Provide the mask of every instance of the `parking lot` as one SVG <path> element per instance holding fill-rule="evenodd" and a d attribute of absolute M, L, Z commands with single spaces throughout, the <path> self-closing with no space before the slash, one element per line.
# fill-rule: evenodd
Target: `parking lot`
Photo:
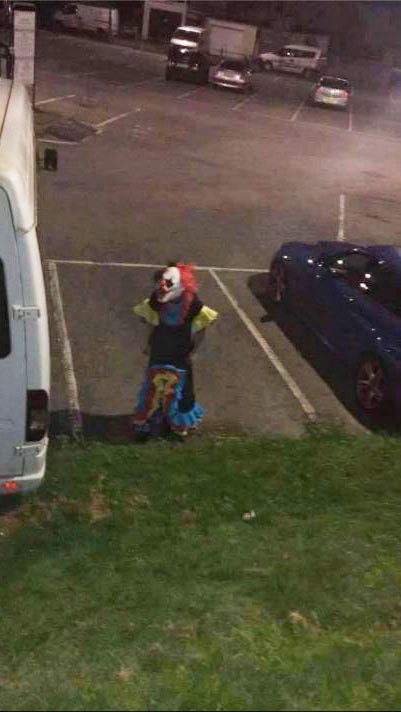
<path fill-rule="evenodd" d="M 310 419 L 336 422 L 354 430 L 364 427 L 353 407 L 350 377 L 290 315 L 283 323 L 272 320 L 258 297 L 273 253 L 284 240 L 312 241 L 338 239 L 364 244 L 375 242 L 401 244 L 399 193 L 400 131 L 401 106 L 389 97 L 356 91 L 350 112 L 342 112 L 308 106 L 309 81 L 296 77 L 274 74 L 254 74 L 255 90 L 251 96 L 164 80 L 164 63 L 161 57 L 85 40 L 42 32 L 39 37 L 36 104 L 50 128 L 67 119 L 92 129 L 83 142 L 63 133 L 38 135 L 44 145 L 57 143 L 60 167 L 57 174 L 40 176 L 40 220 L 43 256 L 52 276 L 49 288 L 53 353 L 52 425 L 56 433 L 66 413 L 79 409 L 86 433 L 123 434 L 146 361 L 142 353 L 144 335 L 130 308 L 150 291 L 152 269 L 172 259 L 192 260 L 199 268 L 200 293 L 205 302 L 221 312 L 196 363 L 197 394 L 209 413 L 204 428 L 299 434 Z"/>

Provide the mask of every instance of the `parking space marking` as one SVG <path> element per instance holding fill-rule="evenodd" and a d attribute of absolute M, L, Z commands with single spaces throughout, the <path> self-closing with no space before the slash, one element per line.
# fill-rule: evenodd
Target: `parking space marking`
<path fill-rule="evenodd" d="M 54 259 L 50 261 L 56 264 L 83 266 L 108 267 L 134 268 L 153 269 L 159 269 L 165 267 L 165 264 L 134 263 L 120 262 L 103 262 L 87 260 L 72 260 Z M 195 265 L 195 271 L 208 271 L 213 270 L 217 272 L 222 272 L 255 273 L 266 274 L 269 270 L 257 268 L 242 268 L 214 266 L 201 266 Z"/>
<path fill-rule="evenodd" d="M 306 101 L 305 98 L 300 104 L 294 113 L 290 120 L 291 122 L 295 122 Z"/>
<path fill-rule="evenodd" d="M 79 401 L 77 381 L 75 376 L 73 362 L 71 346 L 69 339 L 64 313 L 56 263 L 49 260 L 48 267 L 50 296 L 53 305 L 56 334 L 61 345 L 62 351 L 61 358 L 66 382 L 68 413 L 71 425 L 72 435 L 78 437 L 82 432 L 82 418 Z"/>
<path fill-rule="evenodd" d="M 233 107 L 232 108 L 233 111 L 237 110 L 252 99 L 253 97 L 252 93 L 251 95 L 242 100 Z"/>
<path fill-rule="evenodd" d="M 352 132 L 353 128 L 353 117 L 352 106 L 350 103 L 349 107 L 348 120 L 348 131 L 351 132 Z"/>
<path fill-rule="evenodd" d="M 339 201 L 339 221 L 337 237 L 337 241 L 344 241 L 345 239 L 344 225 L 345 221 L 345 194 L 341 194 Z"/>
<path fill-rule="evenodd" d="M 78 145 L 83 142 L 72 141 L 68 141 L 55 139 L 45 139 L 39 138 L 38 137 L 37 142 L 50 144 L 61 145 L 70 146 L 74 146 Z"/>
<path fill-rule="evenodd" d="M 179 99 L 183 99 L 194 94 L 195 93 L 200 91 L 201 89 L 201 87 L 197 87 L 197 88 L 191 90 L 185 93 L 178 96 L 177 98 Z"/>
<path fill-rule="evenodd" d="M 42 100 L 35 102 L 36 106 L 45 104 L 52 103 L 66 99 L 74 98 L 77 94 L 67 94 L 69 95 L 64 95 L 43 100 Z"/>
<path fill-rule="evenodd" d="M 91 125 L 95 128 L 98 129 L 103 127 L 109 124 L 126 117 L 132 114 L 133 113 L 131 110 L 130 112 L 126 112 L 111 118 L 99 123 Z"/>
<path fill-rule="evenodd" d="M 268 358 L 270 362 L 279 374 L 294 397 L 298 402 L 309 420 L 316 421 L 316 411 L 287 370 L 280 360 L 251 320 L 239 305 L 237 301 L 230 291 L 217 275 L 213 269 L 210 269 L 210 273 L 226 297 L 241 320 L 245 325 L 265 354 Z"/>

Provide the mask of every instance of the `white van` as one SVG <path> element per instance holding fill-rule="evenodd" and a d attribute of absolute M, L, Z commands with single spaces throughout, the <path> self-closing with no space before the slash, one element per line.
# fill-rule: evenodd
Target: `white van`
<path fill-rule="evenodd" d="M 53 27 L 55 31 L 64 30 L 96 32 L 98 34 L 106 36 L 114 36 L 119 34 L 119 10 L 110 3 L 105 2 L 101 3 L 76 3 L 70 2 L 64 4 L 61 9 L 56 11 L 53 17 Z"/>
<path fill-rule="evenodd" d="M 48 442 L 48 407 L 50 380 L 50 358 L 47 311 L 43 274 L 36 232 L 36 155 L 31 101 L 24 85 L 1 78 L 0 83 L 0 495 L 28 492 L 38 487 L 44 475 Z"/>
<path fill-rule="evenodd" d="M 312 78 L 322 71 L 326 64 L 326 58 L 321 48 L 304 45 L 289 44 L 276 51 L 261 53 L 258 58 L 261 65 L 265 70 L 277 70 L 294 73 L 302 74 L 307 77 Z"/>

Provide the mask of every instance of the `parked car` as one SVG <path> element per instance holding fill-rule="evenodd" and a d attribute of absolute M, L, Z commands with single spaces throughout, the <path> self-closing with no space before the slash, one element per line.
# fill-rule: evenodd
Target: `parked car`
<path fill-rule="evenodd" d="M 113 3 L 95 2 L 85 3 L 87 2 L 68 2 L 61 5 L 54 14 L 52 24 L 54 31 L 63 31 L 94 32 L 105 37 L 117 36 L 119 32 L 119 12 L 118 8 L 113 6 Z"/>
<path fill-rule="evenodd" d="M 168 55 L 165 73 L 165 79 L 168 80 L 180 79 L 207 85 L 209 77 L 209 70 L 210 66 L 208 57 L 199 52 L 190 50 L 180 49 L 172 47 Z"/>
<path fill-rule="evenodd" d="M 317 105 L 334 106 L 345 110 L 349 105 L 352 93 L 352 89 L 348 80 L 339 77 L 329 76 L 322 76 L 314 87 L 310 95 L 311 103 Z"/>
<path fill-rule="evenodd" d="M 349 366 L 353 374 L 356 400 L 361 410 L 374 415 L 386 410 L 391 406 L 399 411 L 401 407 L 401 248 L 393 246 L 372 246 L 364 247 L 336 242 L 320 242 L 313 245 L 291 241 L 283 245 L 273 257 L 269 280 L 269 295 L 272 302 L 290 304 L 299 316 L 335 354 Z"/>
<path fill-rule="evenodd" d="M 251 73 L 252 74 L 251 66 L 249 60 L 245 59 L 225 59 L 220 62 L 214 75 L 210 80 L 215 88 L 220 87 L 225 87 L 242 91 L 252 91 L 253 89 Z"/>
<path fill-rule="evenodd" d="M 259 54 L 258 58 L 261 68 L 267 71 L 276 70 L 301 74 L 308 78 L 314 77 L 320 73 L 327 61 L 323 51 L 320 47 L 314 47 L 307 45 L 299 45 L 292 44 L 284 46 L 276 51 L 271 51 Z"/>

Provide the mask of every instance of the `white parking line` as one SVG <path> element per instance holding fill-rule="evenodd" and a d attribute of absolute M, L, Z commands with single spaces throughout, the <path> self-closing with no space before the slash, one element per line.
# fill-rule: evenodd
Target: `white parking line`
<path fill-rule="evenodd" d="M 195 93 L 200 91 L 201 87 L 197 87 L 197 88 L 191 90 L 185 93 L 178 96 L 177 98 L 179 99 L 183 99 L 194 94 Z"/>
<path fill-rule="evenodd" d="M 67 94 L 69 95 L 64 95 L 56 97 L 53 97 L 45 100 L 41 100 L 36 102 L 35 103 L 36 106 L 55 102 L 60 101 L 64 99 L 74 98 L 77 94 Z"/>
<path fill-rule="evenodd" d="M 255 339 L 273 366 L 279 374 L 292 394 L 296 399 L 309 420 L 316 421 L 316 412 L 314 408 L 298 386 L 285 367 L 251 320 L 239 305 L 235 298 L 217 275 L 213 269 L 210 269 L 210 273 L 226 297 L 241 320 Z"/>
<path fill-rule="evenodd" d="M 98 129 L 104 126 L 131 115 L 134 111 L 130 111 L 116 116 L 99 123 L 91 125 L 95 128 Z"/>
<path fill-rule="evenodd" d="M 341 194 L 339 201 L 339 221 L 337 237 L 337 241 L 344 241 L 345 239 L 344 227 L 345 217 L 345 194 Z"/>
<path fill-rule="evenodd" d="M 57 264 L 83 266 L 131 268 L 156 269 L 164 268 L 166 264 L 133 263 L 119 262 L 103 262 L 87 260 L 72 260 L 54 259 L 50 261 Z M 201 266 L 195 265 L 196 271 L 208 271 L 213 270 L 217 272 L 222 271 L 220 272 L 259 273 L 264 274 L 268 272 L 268 269 L 252 268 L 236 268 L 213 266 Z"/>
<path fill-rule="evenodd" d="M 79 401 L 77 382 L 75 376 L 73 364 L 72 352 L 67 330 L 62 301 L 57 269 L 56 265 L 52 260 L 48 264 L 50 294 L 53 305 L 56 334 L 61 346 L 62 351 L 61 355 L 66 384 L 68 413 L 71 425 L 72 434 L 77 437 L 82 431 L 82 418 Z"/>
<path fill-rule="evenodd" d="M 37 142 L 43 143 L 71 146 L 78 145 L 83 142 L 70 141 L 68 141 L 53 139 L 42 139 L 40 138 L 35 140 L 37 140 Z"/>
<path fill-rule="evenodd" d="M 351 132 L 352 132 L 353 128 L 353 117 L 352 106 L 350 103 L 349 107 L 348 122 L 348 131 Z"/>
<path fill-rule="evenodd" d="M 242 100 L 233 107 L 232 108 L 233 111 L 237 110 L 252 99 L 253 97 L 252 93 L 251 95 Z"/>
<path fill-rule="evenodd" d="M 291 122 L 295 122 L 300 112 L 304 105 L 306 100 L 303 100 L 298 107 L 292 116 L 290 120 Z"/>

